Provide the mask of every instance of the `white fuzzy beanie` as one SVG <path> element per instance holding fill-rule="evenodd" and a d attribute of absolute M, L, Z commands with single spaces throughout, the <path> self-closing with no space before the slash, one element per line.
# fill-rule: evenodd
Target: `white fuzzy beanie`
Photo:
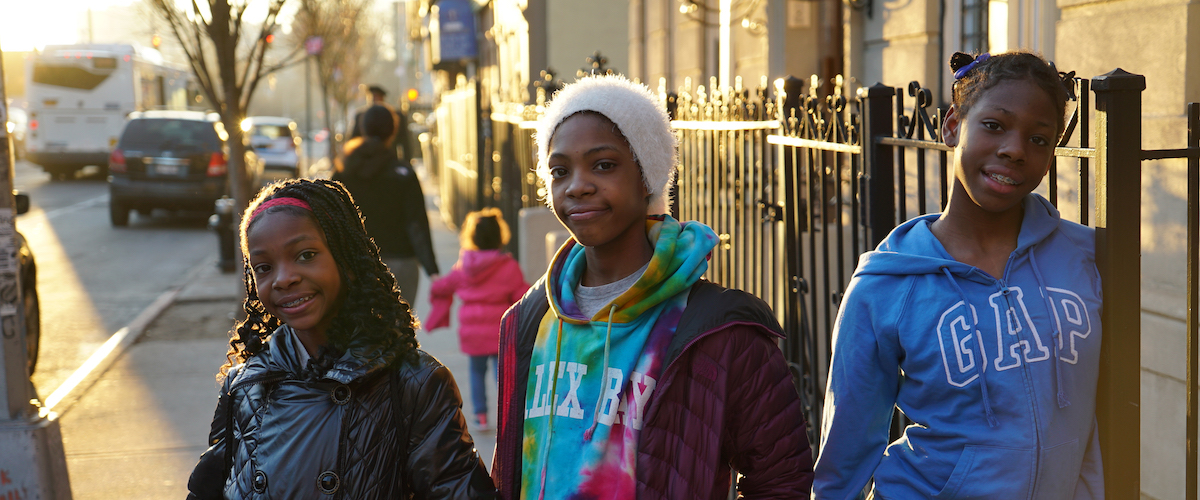
<path fill-rule="evenodd" d="M 538 122 L 535 135 L 538 151 L 537 173 L 549 189 L 551 180 L 548 165 L 549 143 L 559 125 L 567 118 L 581 111 L 591 111 L 603 115 L 615 124 L 630 146 L 634 159 L 640 167 L 643 181 L 650 195 L 648 214 L 669 214 L 669 198 L 670 187 L 676 172 L 676 137 L 671 128 L 669 118 L 665 108 L 644 85 L 634 83 L 620 75 L 595 75 L 586 77 L 566 86 L 554 94 L 543 117 Z M 547 204 L 552 206 L 552 197 L 547 195 Z"/>

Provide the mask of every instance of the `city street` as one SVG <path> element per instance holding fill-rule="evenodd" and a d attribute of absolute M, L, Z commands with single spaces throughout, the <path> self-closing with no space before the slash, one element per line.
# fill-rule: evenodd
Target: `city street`
<path fill-rule="evenodd" d="M 180 216 L 159 212 L 148 218 L 134 216 L 127 228 L 112 228 L 108 213 L 108 187 L 104 179 L 94 175 L 63 182 L 51 182 L 48 174 L 29 161 L 17 161 L 13 186 L 31 197 L 31 211 L 17 218 L 16 227 L 28 240 L 36 259 L 42 324 L 39 362 L 33 380 L 39 396 L 45 398 L 58 387 L 104 342 L 115 332 L 125 326 L 165 291 L 177 286 L 190 270 L 216 251 L 215 236 L 206 228 L 207 214 Z"/>

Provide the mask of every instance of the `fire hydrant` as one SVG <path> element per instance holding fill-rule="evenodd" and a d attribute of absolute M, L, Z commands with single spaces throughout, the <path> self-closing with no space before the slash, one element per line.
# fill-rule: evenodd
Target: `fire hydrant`
<path fill-rule="evenodd" d="M 218 267 L 224 273 L 231 273 L 235 271 L 235 232 L 233 214 L 234 200 L 226 195 L 215 201 L 214 206 L 215 213 L 209 217 L 209 228 L 215 231 L 218 237 L 219 253 Z"/>

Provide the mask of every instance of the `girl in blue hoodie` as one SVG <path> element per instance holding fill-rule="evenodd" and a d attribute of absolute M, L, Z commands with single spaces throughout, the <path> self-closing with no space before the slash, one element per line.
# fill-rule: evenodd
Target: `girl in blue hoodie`
<path fill-rule="evenodd" d="M 1015 52 L 974 57 L 959 53 L 950 61 L 955 74 L 952 103 L 941 130 L 944 142 L 953 148 L 955 180 L 945 212 L 915 218 L 896 228 L 875 251 L 862 255 L 837 318 L 813 497 L 824 500 L 856 498 L 873 478 L 874 499 L 1103 499 L 1102 471 L 1094 411 L 1100 341 L 1101 283 L 1094 260 L 1094 230 L 1062 219 L 1055 207 L 1033 191 L 1047 173 L 1064 126 L 1066 94 L 1062 75 L 1037 54 Z M 889 443 L 889 425 L 896 406 L 913 422 L 899 439 Z"/>

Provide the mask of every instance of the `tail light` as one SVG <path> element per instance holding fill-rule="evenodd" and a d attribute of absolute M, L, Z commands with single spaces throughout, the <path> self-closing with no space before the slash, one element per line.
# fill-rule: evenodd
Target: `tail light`
<path fill-rule="evenodd" d="M 122 150 L 118 149 L 114 149 L 110 154 L 109 161 L 109 171 L 116 173 L 125 173 L 127 170 L 125 157 Z"/>
<path fill-rule="evenodd" d="M 223 152 L 215 152 L 211 155 L 207 170 L 207 176 L 212 177 L 224 176 L 227 172 L 227 160 Z"/>

